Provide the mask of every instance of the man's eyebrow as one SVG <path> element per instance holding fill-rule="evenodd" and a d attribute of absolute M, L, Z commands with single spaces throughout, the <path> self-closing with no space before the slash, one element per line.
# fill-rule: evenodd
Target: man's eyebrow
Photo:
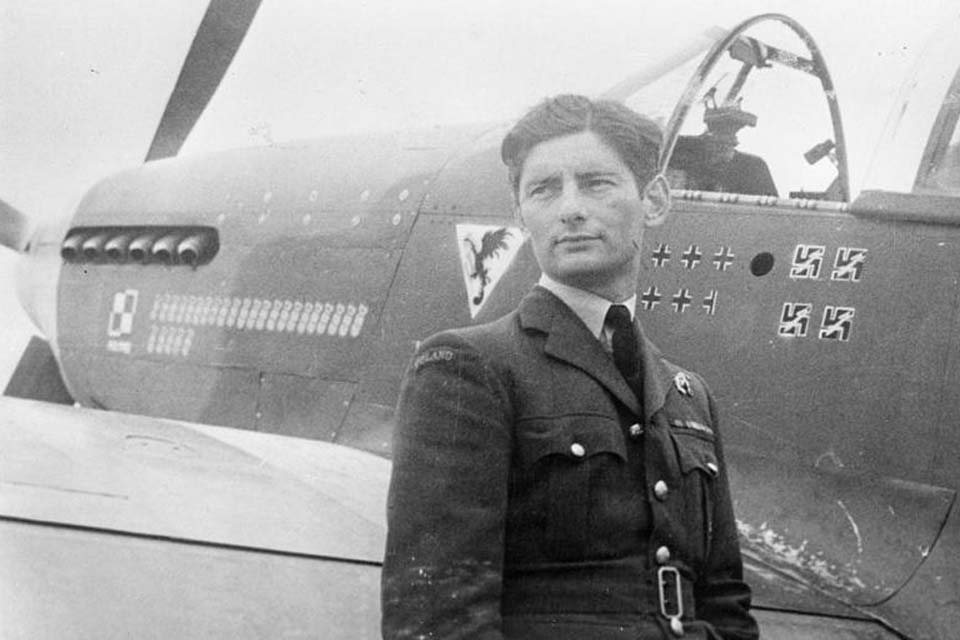
<path fill-rule="evenodd" d="M 522 181 L 527 186 L 535 184 L 541 184 L 547 182 L 561 180 L 560 172 L 556 171 L 545 172 L 540 174 L 535 171 L 529 173 L 530 177 Z"/>
<path fill-rule="evenodd" d="M 576 175 L 588 176 L 599 175 L 617 175 L 619 172 L 612 169 L 608 170 L 602 169 L 594 169 L 581 171 L 576 172 Z"/>
<path fill-rule="evenodd" d="M 581 179 L 603 178 L 612 177 L 619 177 L 621 176 L 620 172 L 611 170 L 586 170 L 588 171 L 576 172 L 576 178 Z"/>

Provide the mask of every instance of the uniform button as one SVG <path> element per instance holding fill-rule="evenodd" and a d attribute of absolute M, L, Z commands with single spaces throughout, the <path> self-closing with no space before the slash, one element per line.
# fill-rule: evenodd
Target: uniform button
<path fill-rule="evenodd" d="M 655 554 L 655 558 L 658 564 L 664 565 L 670 561 L 671 555 L 669 549 L 665 546 L 661 546 L 656 550 Z"/>
<path fill-rule="evenodd" d="M 708 462 L 706 465 L 711 474 L 711 475 L 716 476 L 718 475 L 719 471 L 718 465 L 712 462 Z"/>
<path fill-rule="evenodd" d="M 586 453 L 585 449 L 583 445 L 579 443 L 573 443 L 570 448 L 571 453 L 576 457 L 583 457 Z"/>
<path fill-rule="evenodd" d="M 641 425 L 637 423 L 634 423 L 628 428 L 629 436 L 635 439 L 640 437 L 643 433 L 643 429 Z"/>
<path fill-rule="evenodd" d="M 670 619 L 670 625 L 671 631 L 675 636 L 680 637 L 684 635 L 684 629 L 682 621 L 678 618 L 675 617 Z"/>
<path fill-rule="evenodd" d="M 654 486 L 654 493 L 656 497 L 661 501 L 665 499 L 668 493 L 668 487 L 666 483 L 662 480 L 658 480 Z"/>

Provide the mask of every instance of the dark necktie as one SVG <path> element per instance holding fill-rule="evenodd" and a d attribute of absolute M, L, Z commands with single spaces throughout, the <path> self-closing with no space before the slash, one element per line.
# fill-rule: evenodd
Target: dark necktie
<path fill-rule="evenodd" d="M 612 337 L 611 341 L 612 353 L 615 364 L 626 380 L 632 381 L 638 370 L 638 341 L 636 329 L 631 319 L 629 311 L 625 305 L 610 305 L 605 320 L 606 325 L 612 329 Z"/>

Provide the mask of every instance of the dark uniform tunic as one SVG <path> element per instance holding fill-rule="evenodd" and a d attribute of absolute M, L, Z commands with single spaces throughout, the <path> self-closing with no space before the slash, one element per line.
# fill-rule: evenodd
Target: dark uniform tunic
<path fill-rule="evenodd" d="M 670 163 L 670 168 L 684 171 L 682 183 L 672 185 L 676 188 L 757 195 L 778 196 L 778 192 L 767 164 L 760 156 L 735 151 L 727 161 L 709 162 L 708 158 L 711 154 L 706 150 L 707 138 L 703 135 L 698 136 L 679 136 Z"/>
<path fill-rule="evenodd" d="M 654 346 L 642 338 L 642 399 L 632 390 L 601 345 L 569 307 L 539 286 L 524 299 L 518 310 L 493 323 L 438 334 L 421 345 L 405 380 L 399 405 L 388 510 L 388 535 L 382 581 L 384 638 L 598 638 L 666 638 L 682 629 L 688 637 L 757 638 L 757 626 L 748 611 L 751 593 L 742 579 L 741 559 L 713 403 L 701 379 L 663 360 Z"/>
<path fill-rule="evenodd" d="M 699 184 L 691 184 L 688 188 L 712 191 L 758 195 L 779 196 L 766 161 L 758 156 L 735 151 L 732 158 L 726 162 L 706 168 L 699 178 Z"/>

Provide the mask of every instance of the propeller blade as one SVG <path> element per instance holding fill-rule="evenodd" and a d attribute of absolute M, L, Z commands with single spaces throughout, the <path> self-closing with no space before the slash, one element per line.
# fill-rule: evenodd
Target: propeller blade
<path fill-rule="evenodd" d="M 645 67 L 622 81 L 602 94 L 603 99 L 618 101 L 625 100 L 644 87 L 665 75 L 690 60 L 706 51 L 716 42 L 724 37 L 729 31 L 717 26 L 712 26 L 696 36 L 688 43 L 682 45 L 664 57 Z"/>
<path fill-rule="evenodd" d="M 30 221 L 22 212 L 0 199 L 0 244 L 21 253 L 26 248 L 29 240 Z"/>
<path fill-rule="evenodd" d="M 211 0 L 186 57 L 175 86 L 171 94 L 145 159 L 147 162 L 176 155 L 213 95 L 241 44 L 262 0 Z"/>
<path fill-rule="evenodd" d="M 36 336 L 32 336 L 4 391 L 4 395 L 61 404 L 72 405 L 74 401 L 63 380 L 56 359 L 48 342 Z"/>

